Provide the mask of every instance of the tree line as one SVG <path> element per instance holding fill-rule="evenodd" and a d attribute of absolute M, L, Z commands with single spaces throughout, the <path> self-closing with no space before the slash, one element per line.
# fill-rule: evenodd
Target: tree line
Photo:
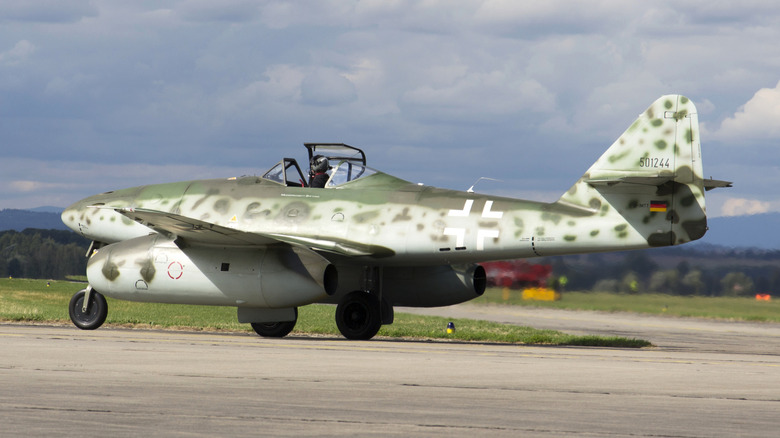
<path fill-rule="evenodd" d="M 553 266 L 553 276 L 566 276 L 566 289 L 571 290 L 625 293 L 659 293 L 689 296 L 751 296 L 757 293 L 780 295 L 780 251 L 770 250 L 729 248 L 710 245 L 702 245 L 691 247 L 675 247 L 613 253 L 552 257 L 542 259 Z"/>
<path fill-rule="evenodd" d="M 34 229 L 26 229 L 20 232 L 11 230 L 0 232 L 0 277 L 43 279 L 64 279 L 68 276 L 75 275 L 85 275 L 86 265 L 87 260 L 86 255 L 90 242 L 86 239 L 71 231 Z"/>

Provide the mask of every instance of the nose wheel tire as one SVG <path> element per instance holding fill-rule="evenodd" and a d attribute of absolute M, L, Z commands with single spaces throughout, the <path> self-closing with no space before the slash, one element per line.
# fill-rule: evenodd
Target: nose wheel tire
<path fill-rule="evenodd" d="M 355 340 L 368 340 L 375 336 L 381 327 L 382 323 L 380 308 L 380 302 L 376 296 L 362 291 L 356 291 L 350 293 L 338 304 L 336 312 L 336 323 L 342 335 L 348 339 Z"/>
<path fill-rule="evenodd" d="M 89 293 L 89 300 L 85 311 L 84 301 L 86 293 L 86 289 L 78 292 L 71 298 L 69 305 L 69 314 L 72 321 L 78 328 L 85 330 L 93 330 L 98 328 L 104 323 L 107 316 L 107 304 L 103 295 L 93 290 Z"/>
<path fill-rule="evenodd" d="M 298 311 L 295 307 L 295 320 L 291 321 L 260 323 L 251 323 L 253 330 L 259 335 L 263 337 L 280 338 L 286 336 L 292 331 L 296 324 L 298 315 Z"/>

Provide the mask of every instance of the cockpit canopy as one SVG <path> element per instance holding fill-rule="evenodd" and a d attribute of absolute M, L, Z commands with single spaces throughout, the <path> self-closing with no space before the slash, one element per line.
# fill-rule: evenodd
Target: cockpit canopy
<path fill-rule="evenodd" d="M 360 149 L 341 143 L 304 143 L 309 155 L 309 162 L 316 156 L 321 155 L 328 159 L 330 167 L 328 172 L 330 176 L 325 187 L 332 188 L 373 174 L 377 171 L 366 166 L 366 160 L 365 153 Z M 307 178 L 294 158 L 285 158 L 261 176 L 266 180 L 292 187 L 310 187 L 311 175 Z"/>
<path fill-rule="evenodd" d="M 341 143 L 303 143 L 308 150 L 309 162 L 311 162 L 312 158 L 317 155 L 321 155 L 325 157 L 330 161 L 338 163 L 345 161 L 366 165 L 366 159 L 365 154 L 361 149 Z"/>
<path fill-rule="evenodd" d="M 283 158 L 283 160 L 278 163 L 264 174 L 261 178 L 281 184 L 289 186 L 308 187 L 308 178 L 304 178 L 303 174 L 295 159 L 289 158 Z"/>
<path fill-rule="evenodd" d="M 331 176 L 325 187 L 336 187 L 351 181 L 374 174 L 376 171 L 366 166 L 349 161 L 345 160 L 338 164 L 332 172 Z"/>

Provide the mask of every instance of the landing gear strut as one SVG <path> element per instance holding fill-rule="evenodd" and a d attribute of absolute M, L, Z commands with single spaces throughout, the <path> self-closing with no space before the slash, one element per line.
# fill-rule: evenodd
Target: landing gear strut
<path fill-rule="evenodd" d="M 85 330 L 94 330 L 101 326 L 104 322 L 107 316 L 107 304 L 103 295 L 93 290 L 89 287 L 76 293 L 71 299 L 69 305 L 69 314 L 72 321 L 78 328 Z"/>

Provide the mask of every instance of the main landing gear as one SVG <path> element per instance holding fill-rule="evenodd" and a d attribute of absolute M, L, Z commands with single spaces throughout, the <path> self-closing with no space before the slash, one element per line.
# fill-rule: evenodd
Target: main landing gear
<path fill-rule="evenodd" d="M 257 334 L 264 337 L 280 338 L 285 336 L 292 331 L 296 324 L 298 316 L 298 311 L 295 307 L 295 319 L 291 321 L 260 323 L 251 323 L 252 327 Z"/>
<path fill-rule="evenodd" d="M 87 288 L 76 293 L 71 299 L 69 305 L 69 314 L 72 321 L 78 328 L 86 330 L 94 330 L 101 326 L 104 322 L 107 316 L 107 304 L 103 295 L 93 290 L 90 285 Z"/>
<path fill-rule="evenodd" d="M 392 307 L 385 300 L 380 300 L 376 294 L 360 291 L 355 291 L 346 295 L 337 306 L 335 315 L 336 323 L 340 332 L 345 338 L 353 340 L 368 340 L 375 336 L 383 323 L 392 323 L 393 317 Z M 250 323 L 255 332 L 262 337 L 277 338 L 284 337 L 292 331 L 296 324 L 298 316 L 298 311 L 295 307 L 295 319 L 291 321 L 271 322 L 254 322 Z"/>
<path fill-rule="evenodd" d="M 380 301 L 375 295 L 361 291 L 355 291 L 346 295 L 338 305 L 336 312 L 336 321 L 338 328 L 344 337 L 353 340 L 365 340 L 370 339 L 377 334 L 382 324 L 380 305 Z"/>
<path fill-rule="evenodd" d="M 365 267 L 362 278 L 362 290 L 353 291 L 344 296 L 338 304 L 335 317 L 338 328 L 342 335 L 348 339 L 355 340 L 368 340 L 375 336 L 383 324 L 392 324 L 394 319 L 393 307 L 384 298 L 382 294 L 382 282 L 383 272 L 381 267 Z"/>

